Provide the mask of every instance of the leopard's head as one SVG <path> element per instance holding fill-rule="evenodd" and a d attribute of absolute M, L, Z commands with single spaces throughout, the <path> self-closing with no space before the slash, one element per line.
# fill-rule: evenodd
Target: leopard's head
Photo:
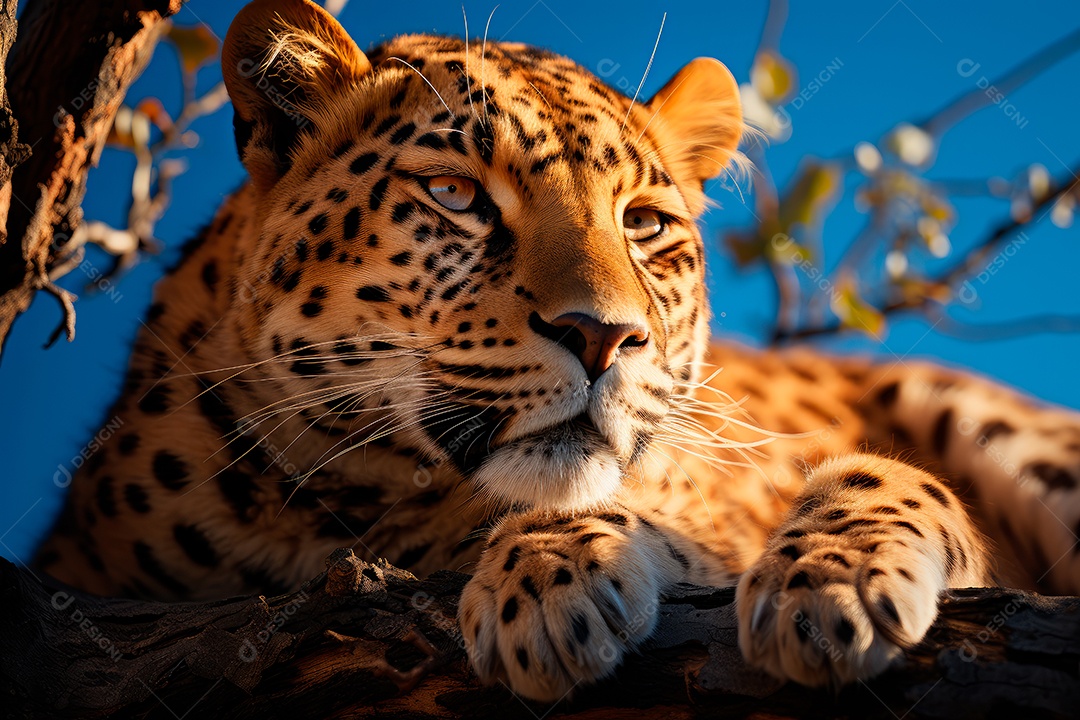
<path fill-rule="evenodd" d="M 355 445 L 387 436 L 451 467 L 488 497 L 520 505 L 577 508 L 602 502 L 614 492 L 663 426 L 674 394 L 695 380 L 709 334 L 702 242 L 695 220 L 705 207 L 704 182 L 724 171 L 736 155 L 742 126 L 737 84 L 723 65 L 712 59 L 694 59 L 651 99 L 633 101 L 564 57 L 522 45 L 417 35 L 397 38 L 365 55 L 331 16 L 307 0 L 257 0 L 240 12 L 229 31 L 222 61 L 235 111 L 237 143 L 257 195 L 258 252 L 242 268 L 246 285 L 272 293 L 273 301 L 249 304 L 249 344 L 261 358 L 288 358 L 288 392 L 321 399 L 348 426 Z"/>

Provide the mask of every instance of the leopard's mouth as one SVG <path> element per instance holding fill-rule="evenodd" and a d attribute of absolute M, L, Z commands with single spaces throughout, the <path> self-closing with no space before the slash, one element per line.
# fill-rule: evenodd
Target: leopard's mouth
<path fill-rule="evenodd" d="M 587 412 L 583 412 L 576 416 L 543 429 L 518 438 L 495 448 L 518 446 L 526 456 L 538 455 L 548 458 L 560 457 L 566 461 L 571 461 L 575 458 L 585 459 L 590 449 L 602 446 L 614 454 L 615 449 Z"/>
<path fill-rule="evenodd" d="M 623 475 L 623 463 L 613 447 L 586 412 L 574 417 L 492 449 L 471 478 L 482 491 L 494 499 L 513 504 L 571 510 L 595 505 L 604 501 L 620 486 Z"/>
<path fill-rule="evenodd" d="M 607 500 L 621 485 L 626 465 L 634 459 L 616 451 L 617 445 L 609 439 L 586 410 L 533 432 L 510 439 L 499 438 L 499 433 L 507 418 L 495 410 L 462 404 L 438 413 L 436 421 L 424 424 L 425 432 L 442 450 L 461 475 L 471 481 L 482 494 L 499 503 L 533 507 L 540 506 L 568 510 L 594 506 Z"/>
<path fill-rule="evenodd" d="M 560 456 L 569 461 L 576 457 L 584 457 L 588 449 L 598 443 L 605 445 L 614 453 L 614 450 L 588 414 L 584 412 L 577 416 L 549 427 L 545 429 L 517 439 L 506 446 L 520 445 L 525 456 L 536 454 L 550 458 Z"/>

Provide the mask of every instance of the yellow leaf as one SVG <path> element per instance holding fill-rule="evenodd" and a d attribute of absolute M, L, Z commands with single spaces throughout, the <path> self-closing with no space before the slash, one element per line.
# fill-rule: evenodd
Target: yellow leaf
<path fill-rule="evenodd" d="M 816 227 L 835 203 L 838 197 L 842 178 L 842 174 L 837 164 L 810 162 L 802 168 L 792 188 L 781 201 L 779 211 L 780 227 L 789 234 L 797 224 L 809 228 Z"/>
<path fill-rule="evenodd" d="M 167 37 L 175 46 L 179 55 L 183 72 L 193 74 L 203 65 L 215 58 L 218 52 L 218 41 L 206 26 L 202 24 L 186 27 L 173 24 L 169 29 Z"/>
<path fill-rule="evenodd" d="M 935 195 L 931 195 L 923 199 L 923 208 L 926 213 L 943 225 L 951 225 L 954 220 L 954 210 L 951 204 L 943 198 Z"/>
<path fill-rule="evenodd" d="M 810 248 L 800 244 L 793 238 L 783 233 L 775 233 L 765 243 L 767 257 L 774 262 L 787 265 L 794 265 L 804 263 L 813 263 L 814 259 Z"/>
<path fill-rule="evenodd" d="M 751 83 L 765 101 L 770 104 L 775 105 L 782 103 L 794 90 L 796 82 L 796 70 L 785 58 L 770 50 L 765 50 L 758 54 L 751 69 Z"/>
<path fill-rule="evenodd" d="M 876 308 L 868 304 L 860 297 L 854 284 L 849 278 L 840 282 L 831 304 L 832 309 L 839 319 L 842 325 L 868 334 L 880 340 L 885 327 L 885 319 L 883 314 Z"/>

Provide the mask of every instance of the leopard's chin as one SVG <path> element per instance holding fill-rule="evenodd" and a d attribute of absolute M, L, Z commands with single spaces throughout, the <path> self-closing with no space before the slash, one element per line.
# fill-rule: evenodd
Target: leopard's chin
<path fill-rule="evenodd" d="M 472 477 L 482 493 L 493 499 L 510 505 L 568 511 L 597 507 L 610 500 L 622 483 L 623 473 L 622 463 L 611 446 L 585 414 L 537 433 L 517 439 L 494 450 Z"/>

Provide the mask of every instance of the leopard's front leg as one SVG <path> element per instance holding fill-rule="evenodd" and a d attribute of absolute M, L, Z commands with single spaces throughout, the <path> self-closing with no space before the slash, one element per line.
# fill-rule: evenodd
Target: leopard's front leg
<path fill-rule="evenodd" d="M 984 544 L 959 501 L 940 480 L 915 467 L 879 456 L 852 454 L 819 465 L 784 523 L 775 530 L 759 560 L 741 578 L 737 593 L 740 645 L 747 660 L 779 677 L 814 686 L 837 686 L 879 674 L 905 649 L 920 642 L 936 617 L 940 592 L 949 587 L 986 586 L 989 582 Z"/>
<path fill-rule="evenodd" d="M 649 636 L 655 627 L 662 588 L 683 578 L 698 545 L 684 541 L 653 519 L 618 506 L 609 511 L 576 515 L 534 511 L 509 516 L 494 531 L 461 598 L 459 617 L 469 657 L 480 678 L 487 684 L 502 680 L 515 692 L 536 700 L 555 701 L 569 695 L 578 684 L 589 684 L 612 674 L 627 651 Z"/>

